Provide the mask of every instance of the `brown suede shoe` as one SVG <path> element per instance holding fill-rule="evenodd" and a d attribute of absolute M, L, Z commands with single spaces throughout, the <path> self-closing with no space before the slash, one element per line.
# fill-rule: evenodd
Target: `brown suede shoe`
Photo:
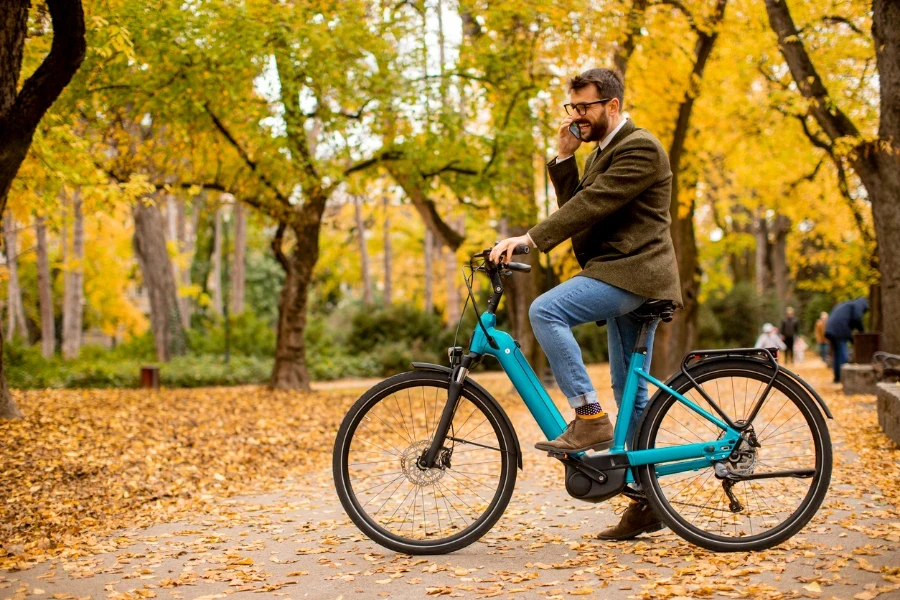
<path fill-rule="evenodd" d="M 601 540 L 614 540 L 619 541 L 632 539 L 643 533 L 647 533 L 662 530 L 665 526 L 647 502 L 632 502 L 627 508 L 618 524 L 599 533 L 596 537 Z"/>
<path fill-rule="evenodd" d="M 591 449 L 596 450 L 608 449 L 612 444 L 614 428 L 607 414 L 600 417 L 589 419 L 577 417 L 570 423 L 565 431 L 556 440 L 535 443 L 535 448 L 551 452 L 570 453 L 583 452 Z"/>

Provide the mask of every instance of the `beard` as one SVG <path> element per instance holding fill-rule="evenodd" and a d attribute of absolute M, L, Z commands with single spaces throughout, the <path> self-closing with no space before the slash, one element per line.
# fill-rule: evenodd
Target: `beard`
<path fill-rule="evenodd" d="M 582 141 L 587 142 L 600 142 L 607 133 L 609 122 L 609 118 L 604 110 L 593 122 L 584 117 L 577 122 L 581 129 Z M 586 131 L 583 125 L 589 125 Z"/>

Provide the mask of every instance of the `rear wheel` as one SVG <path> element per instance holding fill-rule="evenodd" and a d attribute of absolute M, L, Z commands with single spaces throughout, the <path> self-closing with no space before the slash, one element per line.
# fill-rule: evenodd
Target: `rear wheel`
<path fill-rule="evenodd" d="M 394 551 L 412 554 L 440 554 L 458 550 L 476 541 L 490 529 L 503 513 L 514 489 L 516 477 L 516 449 L 512 429 L 505 416 L 492 402 L 470 387 L 464 387 L 436 468 L 422 468 L 417 461 L 429 446 L 448 397 L 448 375 L 434 372 L 414 371 L 389 378 L 364 394 L 352 407 L 342 423 L 335 442 L 333 469 L 338 496 L 351 519 L 372 540 Z"/>
<path fill-rule="evenodd" d="M 827 492 L 832 470 L 832 449 L 828 429 L 820 410 L 809 393 L 789 377 L 782 374 L 777 377 L 752 422 L 750 430 L 759 446 L 742 443 L 740 450 L 719 466 L 730 472 L 748 476 L 802 469 L 810 476 L 800 477 L 786 475 L 733 482 L 717 475 L 713 467 L 658 477 L 653 465 L 639 467 L 638 474 L 651 505 L 670 528 L 686 540 L 713 551 L 745 551 L 766 549 L 784 542 L 805 526 L 821 505 Z M 704 390 L 735 423 L 748 418 L 772 375 L 772 368 L 758 362 L 743 360 L 728 360 L 699 365 L 690 372 Z M 636 444 L 637 449 L 657 448 L 709 441 L 717 438 L 723 431 L 668 394 L 661 393 L 647 410 Z M 687 377 L 681 375 L 669 386 L 714 415 L 714 410 Z"/>

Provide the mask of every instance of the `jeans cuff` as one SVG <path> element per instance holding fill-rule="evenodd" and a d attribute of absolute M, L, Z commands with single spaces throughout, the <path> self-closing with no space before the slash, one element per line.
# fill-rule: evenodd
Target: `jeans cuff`
<path fill-rule="evenodd" d="M 595 390 L 587 393 L 572 397 L 567 399 L 568 403 L 571 408 L 578 408 L 590 404 L 599 404 L 598 394 Z"/>

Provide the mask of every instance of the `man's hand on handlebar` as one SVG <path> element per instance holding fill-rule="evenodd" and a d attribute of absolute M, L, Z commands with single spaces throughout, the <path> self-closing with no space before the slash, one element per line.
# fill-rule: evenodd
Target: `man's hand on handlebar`
<path fill-rule="evenodd" d="M 522 235 L 505 239 L 497 243 L 492 250 L 489 257 L 492 262 L 497 263 L 502 262 L 509 263 L 514 255 L 516 247 L 522 245 L 531 248 L 530 238 L 526 235 Z"/>

